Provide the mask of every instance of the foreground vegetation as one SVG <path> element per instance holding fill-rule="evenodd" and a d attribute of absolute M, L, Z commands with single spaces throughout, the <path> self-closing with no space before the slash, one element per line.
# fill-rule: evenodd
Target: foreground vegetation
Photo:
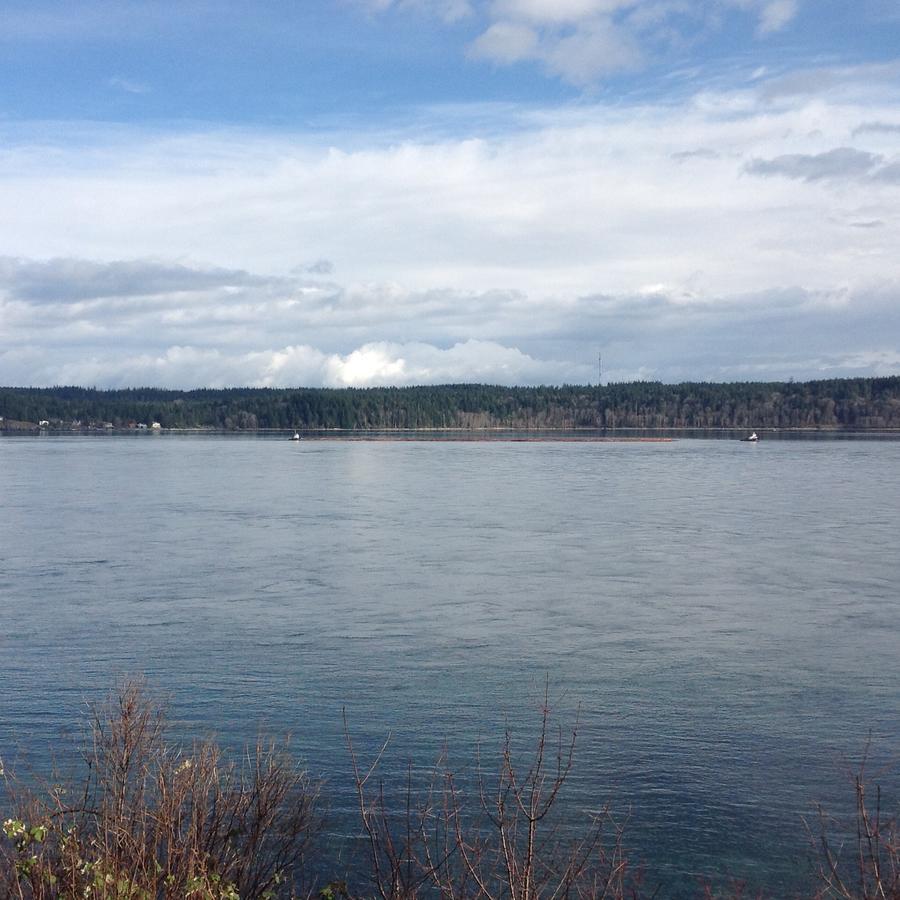
<path fill-rule="evenodd" d="M 34 388 L 0 388 L 0 417 L 27 427 L 45 421 L 58 427 L 101 427 L 107 423 L 120 427 L 158 421 L 164 428 L 273 429 L 336 429 L 361 430 L 432 428 L 498 428 L 521 429 L 631 428 L 654 429 L 681 428 L 725 429 L 766 428 L 900 429 L 900 377 L 811 381 L 804 383 L 687 383 L 670 385 L 654 382 L 611 384 L 607 386 L 511 387 L 466 384 L 423 387 L 355 389 L 236 389 L 175 391 L 147 388 L 105 391 L 76 387 Z"/>
<path fill-rule="evenodd" d="M 318 787 L 282 747 L 261 742 L 236 762 L 228 762 L 211 741 L 184 748 L 168 739 L 164 715 L 139 684 L 129 683 L 92 714 L 84 754 L 85 772 L 72 779 L 57 779 L 37 789 L 24 787 L 7 773 L 4 802 L 9 806 L 0 837 L 0 897 L 36 900 L 95 898 L 102 900 L 236 900 L 311 897 L 328 900 L 369 897 L 402 900 L 428 896 L 457 900 L 532 900 L 568 897 L 620 900 L 667 896 L 628 858 L 623 825 L 606 806 L 590 818 L 576 838 L 558 831 L 558 803 L 573 764 L 576 733 L 553 729 L 546 696 L 531 756 L 523 762 L 506 736 L 496 769 L 463 786 L 440 760 L 422 784 L 409 777 L 404 795 L 392 804 L 377 776 L 381 755 L 364 765 L 345 727 L 365 860 L 355 883 L 320 877 L 329 865 L 316 843 L 324 827 Z M 817 837 L 820 862 L 805 897 L 851 900 L 900 899 L 900 850 L 896 818 L 883 817 L 878 791 L 870 797 L 862 766 L 855 780 L 857 813 L 849 846 L 831 839 L 825 817 Z M 698 898 L 756 897 L 739 884 L 718 891 L 708 884 L 697 887 Z"/>

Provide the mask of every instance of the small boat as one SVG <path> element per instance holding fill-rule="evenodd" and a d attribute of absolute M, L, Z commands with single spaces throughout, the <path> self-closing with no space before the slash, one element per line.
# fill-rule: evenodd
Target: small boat
<path fill-rule="evenodd" d="M 740 439 L 744 442 L 756 442 L 759 440 L 758 436 L 754 430 L 748 437 Z"/>
<path fill-rule="evenodd" d="M 299 432 L 295 432 L 291 439 L 291 441 L 300 441 L 301 439 Z"/>

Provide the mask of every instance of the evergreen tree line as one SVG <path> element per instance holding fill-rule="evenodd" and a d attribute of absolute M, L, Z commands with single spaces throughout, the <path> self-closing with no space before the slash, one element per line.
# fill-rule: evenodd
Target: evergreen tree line
<path fill-rule="evenodd" d="M 686 383 L 632 382 L 599 386 L 511 387 L 471 384 L 393 388 L 299 389 L 242 388 L 181 391 L 146 388 L 104 390 L 76 387 L 30 388 L 0 388 L 0 428 L 19 423 L 50 422 L 52 426 L 102 427 L 107 422 L 119 428 L 158 421 L 164 428 L 212 428 L 230 430 L 283 429 L 342 429 L 351 430 L 508 428 L 513 429 L 577 429 L 582 428 L 699 429 L 791 428 L 900 429 L 900 376 L 887 377 L 764 383 Z"/>

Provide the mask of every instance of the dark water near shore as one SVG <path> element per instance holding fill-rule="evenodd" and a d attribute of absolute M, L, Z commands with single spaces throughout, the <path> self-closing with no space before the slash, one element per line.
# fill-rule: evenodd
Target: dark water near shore
<path fill-rule="evenodd" d="M 897 754 L 900 743 L 900 441 L 769 441 L 681 440 L 671 443 L 479 443 L 311 441 L 167 436 L 0 438 L 0 759 L 46 765 L 52 755 L 66 756 L 87 700 L 103 696 L 123 673 L 142 673 L 167 697 L 182 734 L 216 732 L 232 745 L 253 739 L 261 725 L 292 736 L 313 773 L 326 776 L 334 841 L 356 832 L 341 717 L 344 706 L 363 755 L 393 731 L 388 777 L 412 758 L 424 766 L 447 744 L 453 763 L 471 762 L 478 742 L 497 745 L 508 714 L 515 723 L 531 721 L 547 675 L 564 719 L 581 702 L 581 729 L 567 809 L 576 817 L 608 798 L 630 814 L 629 840 L 666 897 L 686 894 L 697 873 L 743 877 L 782 893 L 804 877 L 810 853 L 800 818 L 819 801 L 838 811 L 851 799 L 842 774 L 842 753 L 857 758 L 871 730 L 877 762 Z M 882 779 L 896 808 L 897 768 Z"/>

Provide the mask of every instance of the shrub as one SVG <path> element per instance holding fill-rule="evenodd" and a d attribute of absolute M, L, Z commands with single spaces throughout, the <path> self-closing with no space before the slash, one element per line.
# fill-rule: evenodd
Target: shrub
<path fill-rule="evenodd" d="M 291 757 L 272 742 L 261 741 L 246 753 L 240 764 L 225 761 L 216 744 L 204 741 L 185 751 L 166 739 L 166 720 L 159 706 L 148 698 L 141 683 L 126 683 L 108 702 L 92 710 L 84 756 L 87 772 L 79 782 L 49 785 L 40 793 L 7 780 L 15 814 L 2 824 L 6 839 L 0 847 L 0 896 L 36 900 L 78 897 L 126 900 L 175 897 L 196 900 L 249 900 L 289 895 L 303 870 L 304 854 L 318 827 L 317 789 Z"/>
<path fill-rule="evenodd" d="M 819 883 L 816 900 L 900 900 L 900 835 L 896 816 L 884 815 L 880 786 L 868 783 L 867 766 L 870 748 L 868 743 L 861 762 L 851 776 L 855 798 L 855 817 L 849 828 L 835 821 L 820 809 L 818 834 L 815 839 L 819 847 L 818 879 Z"/>
<path fill-rule="evenodd" d="M 560 833 L 554 812 L 573 765 L 578 722 L 570 732 L 552 728 L 548 695 L 545 691 L 538 733 L 529 759 L 522 764 L 507 729 L 496 773 L 487 774 L 479 763 L 474 790 L 462 791 L 453 773 L 445 770 L 442 760 L 434 767 L 428 787 L 415 793 L 409 773 L 404 808 L 397 812 L 385 800 L 383 786 L 371 787 L 382 753 L 363 771 L 344 721 L 362 824 L 368 843 L 373 885 L 381 900 L 408 900 L 424 895 L 456 900 L 467 898 L 534 900 L 538 898 L 584 897 L 594 899 L 640 897 L 640 875 L 629 864 L 623 841 L 624 829 L 606 806 L 584 823 L 581 838 L 568 839 Z"/>
<path fill-rule="evenodd" d="M 214 742 L 196 743 L 187 751 L 168 738 L 166 718 L 139 683 L 129 682 L 91 713 L 83 755 L 86 773 L 74 779 L 59 780 L 36 791 L 3 774 L 12 813 L 0 830 L 0 900 L 75 900 L 270 900 L 296 898 L 310 880 L 307 856 L 321 826 L 318 789 L 287 752 L 272 741 L 259 741 L 236 763 L 226 760 Z M 343 880 L 333 880 L 318 892 L 318 900 L 346 900 L 375 896 L 383 900 L 417 900 L 420 896 L 452 900 L 623 900 L 665 896 L 663 887 L 645 891 L 640 870 L 630 863 L 624 841 L 624 824 L 605 806 L 582 823 L 579 837 L 558 807 L 573 766 L 577 732 L 554 727 L 546 690 L 532 749 L 522 752 L 507 729 L 494 769 L 478 763 L 474 778 L 460 779 L 440 758 L 420 785 L 408 768 L 404 795 L 398 800 L 387 797 L 377 772 L 388 742 L 369 765 L 361 765 L 345 719 L 345 730 L 365 847 L 366 888 L 357 892 Z M 884 814 L 880 790 L 867 779 L 866 756 L 853 774 L 856 808 L 850 827 L 821 814 L 817 833 L 818 865 L 805 896 L 818 900 L 900 900 L 900 847 L 896 816 Z M 700 881 L 696 896 L 714 900 L 761 898 L 740 882 L 720 887 Z M 329 861 L 318 860 L 317 873 L 326 872 Z"/>

